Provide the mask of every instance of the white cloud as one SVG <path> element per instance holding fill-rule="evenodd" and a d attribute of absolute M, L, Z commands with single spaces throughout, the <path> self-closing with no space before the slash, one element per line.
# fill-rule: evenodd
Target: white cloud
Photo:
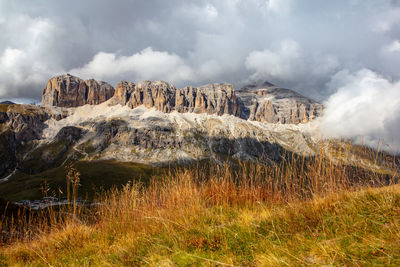
<path fill-rule="evenodd" d="M 280 84 L 284 83 L 293 88 L 308 88 L 317 83 L 317 79 L 324 77 L 328 77 L 333 74 L 339 65 L 337 57 L 331 54 L 321 55 L 314 53 L 304 51 L 297 41 L 289 39 L 280 42 L 278 46 L 277 46 L 260 51 L 253 51 L 246 57 L 245 64 L 246 68 L 253 71 L 251 78 L 253 80 L 267 80 L 274 83 Z"/>
<path fill-rule="evenodd" d="M 207 4 L 205 8 L 205 14 L 208 20 L 214 20 L 217 16 L 218 18 L 218 12 L 214 5 L 210 4 Z"/>
<path fill-rule="evenodd" d="M 354 73 L 345 70 L 334 75 L 329 86 L 337 88 L 336 93 L 332 94 L 325 103 L 325 107 L 324 114 L 320 121 L 322 131 L 324 136 L 337 138 L 344 137 L 366 142 L 373 145 L 383 142 L 388 144 L 387 150 L 399 148 L 400 142 L 400 81 L 393 82 L 382 76 L 368 69 L 363 69 Z"/>
<path fill-rule="evenodd" d="M 390 52 L 400 52 L 400 41 L 398 40 L 396 40 L 392 42 L 386 47 L 386 49 L 389 53 Z"/>
<path fill-rule="evenodd" d="M 0 23 L 0 28 L 3 34 L 0 38 L 7 39 L 8 46 L 0 49 L 0 97 L 16 97 L 24 93 L 32 97 L 34 95 L 38 93 L 35 89 L 39 87 L 44 87 L 45 83 L 48 78 L 62 69 L 57 65 L 57 61 L 52 59 L 49 53 L 48 44 L 52 42 L 53 38 L 60 31 L 50 20 L 41 18 L 31 18 L 27 16 L 18 16 L 14 18 Z M 30 91 L 25 91 L 30 87 Z"/>
<path fill-rule="evenodd" d="M 184 16 L 190 20 L 194 20 L 203 23 L 210 23 L 214 22 L 218 15 L 219 14 L 217 9 L 214 5 L 210 3 L 206 3 L 205 5 L 192 4 L 186 5 L 182 5 L 182 6 L 179 10 L 175 11 L 178 12 L 180 16 Z"/>
<path fill-rule="evenodd" d="M 21 50 L 18 49 L 6 48 L 0 60 L 2 66 L 6 69 L 11 68 L 15 66 L 20 65 L 23 63 L 23 59 L 26 57 L 25 53 Z"/>
<path fill-rule="evenodd" d="M 292 40 L 285 40 L 281 42 L 281 43 L 279 48 L 275 51 L 268 49 L 261 51 L 254 51 L 249 54 L 245 60 L 245 64 L 248 69 L 256 71 L 255 72 L 252 77 L 256 78 L 268 77 L 282 79 L 294 79 L 293 75 L 298 71 L 299 65 L 302 65 L 301 58 L 301 54 L 300 47 L 298 43 Z"/>
<path fill-rule="evenodd" d="M 87 78 L 92 78 L 117 81 L 120 79 L 128 80 L 138 82 L 142 80 L 165 80 L 174 83 L 179 83 L 183 81 L 189 81 L 193 79 L 193 72 L 191 68 L 185 64 L 182 58 L 175 54 L 161 51 L 154 51 L 150 46 L 140 52 L 127 56 L 121 56 L 111 53 L 100 52 L 95 55 L 91 61 L 81 68 L 76 68 L 69 71 L 71 74 Z"/>
<path fill-rule="evenodd" d="M 278 13 L 286 13 L 290 12 L 291 8 L 292 0 L 268 0 L 268 8 L 272 11 Z"/>
<path fill-rule="evenodd" d="M 377 32 L 381 32 L 383 33 L 388 32 L 393 29 L 392 28 L 400 23 L 400 8 L 396 7 L 398 8 L 392 8 L 389 10 L 385 10 L 379 14 L 377 16 L 373 24 L 372 30 Z"/>

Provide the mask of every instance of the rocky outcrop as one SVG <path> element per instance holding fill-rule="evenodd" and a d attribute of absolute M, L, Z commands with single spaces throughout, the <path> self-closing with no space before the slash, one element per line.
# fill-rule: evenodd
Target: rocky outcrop
<path fill-rule="evenodd" d="M 228 114 L 240 117 L 241 111 L 238 99 L 237 99 L 233 85 L 229 84 L 211 84 L 199 87 L 186 87 L 177 91 L 176 104 L 176 110 L 179 112 L 185 112 L 204 113 L 221 115 Z"/>
<path fill-rule="evenodd" d="M 46 87 L 43 92 L 41 106 L 78 107 L 87 104 L 93 105 L 101 103 L 111 98 L 114 94 L 114 88 L 107 83 L 101 81 L 97 81 L 93 79 L 87 80 L 85 81 L 77 77 L 68 74 L 54 77 L 49 80 Z"/>
<path fill-rule="evenodd" d="M 85 132 L 83 129 L 77 127 L 71 126 L 65 126 L 59 131 L 55 137 L 55 140 L 58 141 L 65 141 L 71 143 L 72 143 L 78 140 L 82 137 Z"/>
<path fill-rule="evenodd" d="M 51 117 L 44 109 L 36 106 L 28 105 L 0 104 L 0 178 L 9 174 L 17 167 L 19 160 L 17 156 L 17 151 L 23 151 L 26 145 L 26 143 L 41 137 L 43 129 L 47 126 L 43 123 Z"/>
<path fill-rule="evenodd" d="M 134 91 L 135 85 L 134 83 L 123 81 L 122 81 L 117 84 L 113 99 L 116 103 L 118 103 L 122 105 L 126 105 L 131 96 L 132 92 Z"/>
<path fill-rule="evenodd" d="M 49 142 L 43 142 L 38 146 L 33 147 L 20 161 L 18 164 L 18 170 L 24 173 L 31 174 L 39 173 L 59 166 L 66 163 L 68 160 L 73 161 L 79 160 L 80 156 L 78 152 L 71 148 L 77 141 L 81 139 L 86 132 L 87 131 L 79 127 L 71 126 L 65 126 L 60 129 L 55 137 Z"/>
<path fill-rule="evenodd" d="M 199 87 L 188 86 L 181 89 L 176 88 L 172 85 L 163 81 L 144 81 L 137 84 L 122 81 L 117 85 L 114 97 L 114 102 L 134 108 L 143 105 L 148 108 L 153 108 L 168 113 L 174 111 L 182 113 L 188 112 L 214 114 L 218 115 L 229 114 L 245 119 L 269 123 L 295 124 L 308 122 L 314 119 L 322 113 L 322 105 L 291 90 L 276 87 L 270 83 L 266 82 L 258 86 L 254 85 L 246 86 L 241 90 L 236 92 L 233 86 L 229 84 L 211 84 Z"/>
<path fill-rule="evenodd" d="M 134 108 L 138 106 L 143 105 L 149 108 L 155 107 L 158 110 L 168 113 L 174 110 L 175 102 L 175 98 L 176 88 L 172 85 L 166 82 L 162 81 L 155 81 L 157 82 L 149 81 L 144 81 L 137 84 L 134 88 L 128 102 L 128 107 Z"/>
<path fill-rule="evenodd" d="M 6 105 L 2 104 L 0 111 L 0 123 L 2 126 L 3 130 L 6 129 L 13 133 L 14 138 L 17 143 L 25 142 L 41 138 L 42 131 L 45 127 L 44 122 L 53 116 L 48 113 L 42 108 L 32 105 Z"/>
<path fill-rule="evenodd" d="M 251 120 L 269 123 L 298 124 L 301 123 L 305 123 L 314 119 L 322 114 L 323 106 L 317 102 L 301 95 L 291 90 L 277 87 L 270 83 L 266 82 L 260 85 L 252 85 L 246 86 L 236 93 L 240 97 L 244 104 L 243 113 L 245 118 Z"/>
<path fill-rule="evenodd" d="M 15 137 L 11 131 L 4 131 L 0 132 L 0 177 L 6 176 L 14 170 L 17 164 L 16 155 L 16 151 L 17 145 L 16 147 Z"/>
<path fill-rule="evenodd" d="M 50 79 L 42 97 L 42 106 L 78 107 L 87 104 L 98 104 L 112 98 L 111 104 L 119 104 L 134 108 L 143 105 L 148 108 L 152 108 L 167 113 L 174 111 L 182 113 L 188 112 L 213 114 L 220 115 L 227 114 L 246 119 L 268 123 L 296 124 L 311 121 L 322 114 L 322 105 L 293 91 L 277 87 L 268 82 L 258 85 L 252 85 L 246 86 L 239 91 L 235 91 L 233 85 L 218 83 L 198 87 L 188 86 L 180 89 L 164 81 L 143 81 L 137 84 L 125 81 L 118 82 L 115 91 L 109 84 L 91 79 L 86 81 L 68 74 Z"/>
<path fill-rule="evenodd" d="M 122 81 L 116 85 L 116 90 L 113 101 L 122 105 L 128 105 L 131 109 L 143 105 L 148 108 L 153 108 L 168 113 L 174 111 L 183 113 L 188 112 L 214 114 L 220 115 L 229 114 L 237 116 L 241 116 L 241 111 L 238 99 L 236 97 L 235 90 L 233 86 L 229 84 L 212 84 L 199 87 L 195 87 L 189 86 L 182 89 L 178 89 L 174 86 L 164 81 L 145 81 L 141 82 L 136 85 L 130 82 Z"/>

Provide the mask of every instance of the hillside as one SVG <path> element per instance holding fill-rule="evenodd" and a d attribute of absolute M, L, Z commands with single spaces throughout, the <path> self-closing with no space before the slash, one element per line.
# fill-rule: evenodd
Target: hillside
<path fill-rule="evenodd" d="M 171 165 L 185 165 L 206 160 L 222 163 L 226 160 L 261 160 L 270 163 L 280 161 L 283 154 L 313 155 L 318 149 L 317 141 L 312 136 L 310 122 L 321 113 L 322 105 L 287 89 L 281 89 L 266 83 L 259 86 L 237 91 L 231 84 L 218 83 L 195 87 L 189 86 L 178 88 L 164 81 L 145 81 L 137 83 L 122 81 L 114 88 L 107 83 L 91 79 L 87 81 L 68 74 L 54 77 L 49 80 L 43 92 L 41 106 L 10 104 L 0 104 L 0 192 L 4 198 L 11 200 L 34 199 L 40 198 L 40 189 L 45 183 L 54 191 L 63 192 L 64 167 L 71 163 L 88 167 L 80 170 L 85 187 L 90 186 L 85 192 L 92 196 L 101 185 L 107 188 L 123 184 L 134 176 L 146 180 L 151 174 Z M 93 178 L 93 172 L 85 170 L 95 170 L 105 162 L 108 169 L 115 172 L 107 177 Z M 144 173 L 135 171 L 135 165 L 149 169 Z M 126 172 L 128 164 L 132 166 L 133 175 Z"/>
<path fill-rule="evenodd" d="M 244 166 L 240 171 L 242 180 L 237 183 L 232 180 L 232 170 L 228 167 L 216 169 L 181 170 L 146 188 L 135 182 L 127 184 L 122 190 L 109 192 L 100 199 L 101 205 L 84 208 L 74 205 L 59 212 L 51 209 L 30 219 L 30 223 L 24 226 L 24 218 L 8 228 L 15 241 L 0 248 L 0 264 L 7 266 L 31 265 L 36 266 L 132 266 L 150 265 L 181 266 L 193 265 L 208 266 L 285 266 L 301 265 L 399 266 L 400 262 L 400 209 L 400 187 L 396 185 L 373 188 L 359 181 L 349 187 L 350 175 L 340 167 L 330 168 L 318 160 L 302 167 L 289 164 L 287 168 L 263 169 L 254 165 Z M 379 176 L 364 174 L 364 178 L 373 179 L 376 186 L 379 182 Z M 264 171 L 269 173 L 270 180 L 264 180 Z M 355 178 L 363 173 L 355 172 Z"/>

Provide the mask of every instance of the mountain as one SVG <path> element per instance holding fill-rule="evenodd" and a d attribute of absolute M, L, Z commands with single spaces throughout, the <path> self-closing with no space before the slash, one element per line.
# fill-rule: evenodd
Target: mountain
<path fill-rule="evenodd" d="M 291 90 L 278 87 L 268 82 L 263 82 L 265 83 L 248 85 L 237 92 L 238 97 L 243 101 L 245 108 L 243 109 L 244 117 L 252 120 L 269 123 L 291 123 L 296 124 L 301 123 L 305 123 L 314 119 L 322 114 L 323 106 L 320 104 Z"/>
<path fill-rule="evenodd" d="M 168 113 L 175 111 L 182 113 L 188 112 L 197 114 L 202 113 L 221 115 L 226 114 L 233 115 L 243 119 L 271 123 L 296 124 L 311 121 L 322 114 L 322 105 L 289 89 L 280 88 L 268 82 L 246 86 L 237 92 L 231 84 L 211 84 L 198 87 L 188 86 L 180 89 L 164 81 L 144 81 L 137 84 L 132 82 L 122 81 L 118 83 L 115 90 L 112 86 L 104 82 L 99 82 L 92 79 L 85 81 L 77 77 L 68 74 L 51 78 L 43 92 L 42 99 L 42 106 L 74 107 L 82 106 L 86 104 L 99 104 L 108 100 L 113 96 L 112 104 L 126 105 L 131 108 L 135 108 L 141 105 Z"/>
<path fill-rule="evenodd" d="M 93 80 L 85 80 L 69 75 L 62 75 L 50 79 L 43 93 L 41 106 L 29 105 L 0 105 L 0 163 L 1 193 L 10 191 L 7 186 L 12 182 L 15 186 L 15 199 L 21 197 L 21 187 L 30 190 L 25 183 L 33 179 L 53 179 L 58 176 L 60 181 L 64 181 L 63 166 L 69 162 L 86 162 L 86 167 L 90 163 L 101 171 L 102 166 L 123 167 L 126 175 L 126 162 L 156 166 L 166 166 L 172 163 L 184 164 L 195 161 L 210 159 L 217 162 L 221 162 L 227 159 L 260 160 L 271 163 L 281 160 L 284 155 L 294 154 L 310 156 L 321 149 L 320 141 L 313 136 L 313 124 L 308 123 L 322 114 L 322 105 L 291 90 L 279 88 L 269 83 L 246 86 L 237 92 L 231 84 L 211 84 L 203 86 L 178 88 L 164 81 L 145 81 L 137 83 L 122 81 L 118 83 L 115 90 L 110 84 Z"/>
<path fill-rule="evenodd" d="M 9 104 L 7 105 L 12 104 L 16 104 L 14 102 L 6 100 L 7 101 L 4 101 L 0 102 L 0 104 Z"/>
<path fill-rule="evenodd" d="M 42 106 L 48 106 L 71 107 L 81 106 L 87 104 L 99 104 L 111 98 L 114 94 L 114 88 L 107 83 L 101 81 L 97 81 L 93 79 L 87 80 L 85 81 L 77 77 L 68 74 L 54 77 L 49 80 L 46 87 L 43 92 L 42 97 Z"/>

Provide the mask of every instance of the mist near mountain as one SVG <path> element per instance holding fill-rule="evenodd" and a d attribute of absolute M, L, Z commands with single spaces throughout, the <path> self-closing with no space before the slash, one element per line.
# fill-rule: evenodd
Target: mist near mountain
<path fill-rule="evenodd" d="M 332 79 L 329 85 L 333 88 L 339 88 L 336 92 L 330 96 L 328 100 L 324 103 L 325 107 L 324 114 L 320 119 L 320 127 L 325 137 L 343 138 L 351 138 L 357 142 L 362 143 L 396 153 L 399 153 L 400 143 L 400 82 L 391 80 L 368 69 L 364 69 L 357 72 L 352 73 L 346 70 L 337 73 Z"/>

